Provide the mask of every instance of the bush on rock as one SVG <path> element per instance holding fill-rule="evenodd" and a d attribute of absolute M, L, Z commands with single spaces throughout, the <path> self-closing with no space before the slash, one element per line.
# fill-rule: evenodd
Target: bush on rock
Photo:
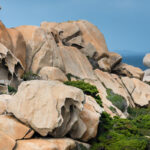
<path fill-rule="evenodd" d="M 67 85 L 68 85 L 76 87 L 80 89 L 85 93 L 83 94 L 89 95 L 95 98 L 96 102 L 101 106 L 102 106 L 102 102 L 100 96 L 97 94 L 99 93 L 97 88 L 96 87 L 96 86 L 90 84 L 83 81 L 65 81 L 67 82 L 63 82 Z"/>
<path fill-rule="evenodd" d="M 149 144 L 150 142 L 149 138 L 146 137 L 149 136 L 150 130 L 150 115 L 145 113 L 150 113 L 150 109 L 144 109 L 142 110 L 142 114 L 141 112 L 141 110 L 136 108 L 134 111 L 134 108 L 131 115 L 137 113 L 137 114 L 141 113 L 141 114 L 141 115 L 130 118 L 130 117 L 127 119 L 122 119 L 118 117 L 111 118 L 106 112 L 103 112 L 100 119 L 99 130 L 97 137 L 93 143 L 92 141 L 92 146 L 91 150 L 149 150 L 150 148 Z"/>
<path fill-rule="evenodd" d="M 111 101 L 113 105 L 114 105 L 123 112 L 125 112 L 125 111 L 127 107 L 127 103 L 125 99 L 123 99 L 125 98 L 120 95 L 114 93 L 111 89 L 108 89 L 106 90 L 107 94 L 107 99 Z"/>

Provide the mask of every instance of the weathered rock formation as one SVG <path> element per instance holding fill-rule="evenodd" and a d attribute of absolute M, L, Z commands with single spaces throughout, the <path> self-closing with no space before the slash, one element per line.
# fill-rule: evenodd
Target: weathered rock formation
<path fill-rule="evenodd" d="M 4 150 L 43 150 L 47 149 L 54 150 L 71 150 L 77 148 L 79 149 L 80 143 L 89 149 L 89 145 L 74 140 L 77 139 L 84 142 L 96 137 L 101 114 L 104 110 L 112 116 L 119 116 L 124 119 L 128 116 L 127 107 L 148 107 L 150 102 L 150 86 L 146 82 L 150 82 L 150 75 L 149 70 L 144 72 L 138 68 L 121 62 L 122 58 L 119 54 L 108 51 L 104 37 L 97 27 L 87 21 L 82 20 L 78 21 L 72 21 L 61 23 L 42 22 L 40 26 L 30 26 L 26 25 L 13 28 L 6 28 L 2 22 L 0 22 L 0 94 L 8 93 L 7 85 L 18 88 L 18 92 L 14 95 L 0 95 L 0 149 Z M 83 93 L 83 91 L 77 88 L 65 85 L 61 83 L 69 80 L 73 81 L 79 80 L 83 80 L 97 87 L 102 103 L 103 107 L 102 109 L 94 98 Z M 40 76 L 39 80 L 29 81 L 23 82 L 23 76 L 29 73 Z M 149 55 L 146 55 L 143 61 L 146 66 L 150 67 L 150 63 Z M 120 109 L 120 102 L 124 102 Z M 55 139 L 56 137 L 62 139 Z"/>

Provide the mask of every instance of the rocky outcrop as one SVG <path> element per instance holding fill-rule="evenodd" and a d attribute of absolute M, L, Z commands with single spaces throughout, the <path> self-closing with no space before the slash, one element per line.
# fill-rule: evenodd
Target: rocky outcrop
<path fill-rule="evenodd" d="M 8 29 L 8 27 L 7 29 L 1 21 L 0 22 L 0 43 L 4 45 L 7 49 L 11 51 L 16 58 L 20 61 L 21 65 L 23 65 L 23 68 L 26 68 L 26 62 L 25 64 L 26 54 L 26 46 L 25 42 L 21 33 L 13 28 Z M 22 72 L 23 74 L 23 71 Z"/>
<path fill-rule="evenodd" d="M 22 73 L 24 70 L 24 68 L 21 63 L 20 60 L 17 59 L 10 50 L 7 49 L 4 45 L 0 43 L 0 83 L 5 85 L 16 84 L 15 80 L 20 78 L 22 74 Z"/>
<path fill-rule="evenodd" d="M 120 79 L 117 75 L 106 73 L 108 72 L 104 72 L 99 70 L 95 70 L 95 72 L 97 76 L 101 82 L 102 83 L 103 83 L 106 88 L 106 89 L 110 89 L 114 91 L 113 92 L 119 95 L 121 95 L 126 99 L 128 107 L 129 105 L 132 106 L 134 105 L 130 96 L 122 83 Z"/>
<path fill-rule="evenodd" d="M 1 95 L 0 96 L 0 115 L 5 114 L 7 111 L 7 101 L 11 99 L 13 97 L 10 95 L 3 94 Z"/>
<path fill-rule="evenodd" d="M 13 47 L 11 38 L 4 24 L 0 21 L 0 43 L 4 45 L 4 46 L 10 50 L 13 48 L 11 47 Z"/>
<path fill-rule="evenodd" d="M 78 142 L 74 141 L 74 140 L 67 138 L 63 138 L 65 139 L 37 139 L 25 140 L 21 140 L 17 142 L 16 150 L 43 150 L 70 150 L 78 149 L 79 148 L 80 150 L 80 147 L 78 147 Z M 82 144 L 83 143 L 79 144 L 82 145 Z M 89 146 L 86 147 L 89 148 Z"/>
<path fill-rule="evenodd" d="M 108 50 L 107 49 L 107 48 L 103 34 L 99 31 L 97 27 L 87 21 L 83 20 L 78 20 L 80 21 L 70 21 L 62 23 L 53 23 L 45 22 L 41 23 L 41 27 L 45 29 L 48 32 L 52 32 L 52 29 L 55 29 L 60 37 L 60 39 L 64 45 L 69 46 L 73 46 L 75 47 L 82 48 L 86 45 L 90 43 L 95 47 L 99 56 L 102 57 L 104 54 L 105 56 Z"/>
<path fill-rule="evenodd" d="M 143 80 L 145 82 L 150 83 L 150 69 L 148 69 L 144 71 L 144 75 Z"/>
<path fill-rule="evenodd" d="M 107 99 L 107 90 L 105 86 L 102 84 L 104 83 L 98 80 L 97 81 L 85 80 L 91 84 L 96 86 L 99 92 L 99 95 L 102 101 L 104 111 L 105 111 L 113 117 L 117 115 L 118 116 L 122 118 L 126 118 L 126 114 L 125 114 L 115 106 L 113 105 L 111 101 Z M 111 110 L 111 108 L 114 108 L 115 111 Z"/>
<path fill-rule="evenodd" d="M 46 40 L 46 38 L 43 30 L 36 26 L 18 26 L 20 27 L 16 27 L 15 29 L 20 32 L 22 33 L 20 34 L 22 34 L 26 44 L 26 52 L 27 50 L 26 60 L 27 70 L 29 70 L 30 69 L 33 57 L 37 51 L 40 51 L 38 50 L 42 47 Z"/>
<path fill-rule="evenodd" d="M 104 57 L 99 60 L 98 63 L 100 69 L 104 71 L 111 72 L 114 67 L 122 61 L 122 57 L 118 54 L 113 52 L 109 52 L 108 55 L 108 57 Z"/>
<path fill-rule="evenodd" d="M 131 79 L 127 77 L 122 77 L 122 80 L 124 84 L 128 90 L 133 99 L 135 105 L 139 107 L 142 107 L 149 106 L 150 96 L 150 86 L 147 84 L 139 80 L 134 78 L 132 79 Z"/>
<path fill-rule="evenodd" d="M 64 63 L 65 71 L 66 74 L 71 74 L 80 78 L 81 79 L 94 79 L 92 80 L 96 79 L 96 78 L 92 69 L 92 65 L 89 62 L 85 55 L 82 54 L 77 48 L 69 47 L 62 47 L 61 49 L 61 53 L 62 59 Z"/>
<path fill-rule="evenodd" d="M 144 73 L 141 69 L 127 64 L 121 63 L 120 64 L 116 66 L 113 70 L 113 72 L 114 72 L 119 75 L 126 76 L 132 78 L 136 78 L 142 80 L 143 78 Z"/>
<path fill-rule="evenodd" d="M 71 21 L 60 23 L 43 22 L 40 26 L 22 26 L 8 29 L 0 21 L 0 94 L 8 94 L 8 85 L 18 88 L 17 94 L 10 95 L 0 95 L 0 149 L 5 150 L 42 150 L 49 149 L 54 150 L 56 149 L 61 150 L 82 149 L 79 145 L 83 145 L 89 149 L 89 145 L 73 140 L 76 139 L 86 142 L 96 137 L 102 112 L 105 111 L 113 117 L 118 116 L 125 119 L 128 115 L 127 111 L 128 107 L 149 107 L 150 95 L 150 86 L 146 82 L 150 82 L 150 74 L 148 70 L 144 73 L 141 69 L 122 63 L 122 57 L 116 53 L 108 51 L 103 34 L 99 31 L 97 27 L 87 21 L 81 20 L 79 21 Z M 96 86 L 96 88 L 91 89 L 85 90 L 86 84 L 78 86 L 83 90 L 70 86 L 65 85 L 61 82 L 70 81 L 76 81 L 82 80 Z M 149 59 L 149 55 L 146 55 L 143 61 L 146 66 L 150 67 Z M 102 102 L 103 108 L 96 102 Z M 35 79 L 34 81 L 25 81 Z M 68 139 L 64 137 L 73 138 Z"/>
<path fill-rule="evenodd" d="M 79 20 L 81 21 L 77 21 L 76 23 L 79 27 L 81 31 L 83 40 L 86 43 L 84 44 L 88 43 L 86 44 L 90 43 L 95 47 L 100 57 L 105 56 L 103 55 L 107 55 L 107 51 L 108 51 L 105 41 L 103 34 L 101 33 L 97 27 L 87 21 L 83 20 Z"/>
<path fill-rule="evenodd" d="M 90 96 L 86 96 L 86 102 L 85 102 L 83 110 L 81 111 L 79 115 L 81 120 L 80 121 L 82 120 L 83 124 L 83 125 L 78 127 L 79 132 L 81 130 L 83 130 L 84 131 L 83 127 L 85 127 L 85 131 L 84 133 L 81 138 L 84 141 L 88 141 L 88 140 L 93 138 L 96 137 L 98 128 L 99 121 L 101 114 L 103 110 L 97 103 L 94 98 L 93 98 Z M 72 133 L 75 134 L 77 131 L 76 130 Z"/>
<path fill-rule="evenodd" d="M 8 29 L 10 28 L 7 29 L 9 36 L 10 34 L 10 37 L 12 41 L 12 48 L 10 49 L 16 58 L 19 59 L 24 68 L 26 69 L 26 44 L 22 35 L 19 31 L 13 28 Z"/>
<path fill-rule="evenodd" d="M 39 73 L 40 77 L 44 80 L 57 80 L 63 82 L 67 81 L 68 80 L 64 73 L 58 68 L 54 67 L 43 67 L 40 71 Z"/>
<path fill-rule="evenodd" d="M 14 146 L 15 148 L 16 143 L 14 139 L 10 137 L 6 134 L 0 131 L 0 149 L 3 150 L 13 150 Z"/>
<path fill-rule="evenodd" d="M 34 130 L 40 134 L 40 135 L 45 136 L 49 134 L 55 137 L 62 137 L 66 135 L 71 130 L 73 125 L 78 121 L 78 114 L 83 108 L 83 103 L 85 99 L 82 91 L 76 88 L 67 86 L 57 81 L 39 81 L 33 80 L 35 81 L 30 81 L 22 83 L 19 87 L 17 94 L 13 97 L 13 100 L 8 101 L 8 111 L 12 113 L 20 120 L 24 123 L 31 126 Z"/>
<path fill-rule="evenodd" d="M 16 120 L 13 116 L 9 115 L 0 115 L 0 131 L 6 134 L 10 137 L 14 139 L 15 140 L 30 138 L 31 138 L 34 133 L 34 131 L 25 125 Z"/>

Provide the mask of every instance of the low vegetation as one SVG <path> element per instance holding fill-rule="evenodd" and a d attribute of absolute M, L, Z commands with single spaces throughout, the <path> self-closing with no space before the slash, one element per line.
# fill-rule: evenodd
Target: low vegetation
<path fill-rule="evenodd" d="M 97 137 L 91 144 L 92 144 L 92 146 L 91 150 L 150 150 L 150 139 L 148 138 L 150 135 L 150 109 L 143 108 L 141 109 L 135 108 L 130 108 L 129 110 L 128 108 L 129 117 L 126 119 L 122 119 L 118 117 L 111 118 L 106 112 L 103 112 L 100 119 L 99 129 Z"/>
<path fill-rule="evenodd" d="M 96 102 L 101 106 L 102 106 L 102 102 L 100 96 L 97 94 L 99 93 L 97 88 L 96 87 L 96 86 L 90 84 L 83 81 L 65 81 L 67 82 L 63 82 L 67 85 L 68 85 L 76 87 L 80 89 L 87 95 L 89 95 L 93 97 L 94 99 L 95 97 Z"/>
<path fill-rule="evenodd" d="M 32 80 L 36 80 L 41 78 L 38 76 L 38 75 L 31 72 L 25 72 L 22 77 L 23 80 L 25 81 Z"/>
<path fill-rule="evenodd" d="M 17 92 L 17 89 L 11 86 L 8 86 L 8 91 L 11 95 L 12 94 Z"/>
<path fill-rule="evenodd" d="M 107 89 L 107 99 L 109 99 L 112 103 L 114 105 L 118 108 L 123 112 L 126 110 L 128 110 L 129 116 L 127 119 L 123 119 L 119 117 L 113 117 L 115 118 L 110 117 L 110 115 L 105 112 L 102 113 L 100 119 L 100 123 L 98 129 L 98 133 L 95 139 L 92 139 L 92 140 L 88 142 L 92 145 L 91 150 L 150 150 L 150 108 L 130 108 L 130 107 L 127 109 L 127 105 L 126 101 L 123 97 L 119 95 L 114 93 L 111 89 Z M 82 89 L 85 94 L 90 95 L 95 98 L 98 103 L 102 106 L 102 103 L 100 98 L 98 95 L 98 91 L 96 87 L 87 83 L 83 81 L 68 81 L 64 84 L 76 87 Z M 110 110 L 115 113 L 116 111 L 115 107 L 110 107 Z"/>
<path fill-rule="evenodd" d="M 107 94 L 107 99 L 111 101 L 114 106 L 115 106 L 123 112 L 125 112 L 125 111 L 127 108 L 127 103 L 125 99 L 123 99 L 125 98 L 120 95 L 114 93 L 111 89 L 108 89 L 106 90 Z"/>
<path fill-rule="evenodd" d="M 72 77 L 73 78 L 77 80 L 81 80 L 80 79 L 79 77 L 74 75 L 70 73 L 66 74 L 67 77 L 70 82 Z"/>

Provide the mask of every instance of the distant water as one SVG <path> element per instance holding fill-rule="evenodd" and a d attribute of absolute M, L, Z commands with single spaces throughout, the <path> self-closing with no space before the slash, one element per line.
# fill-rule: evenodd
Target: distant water
<path fill-rule="evenodd" d="M 147 69 L 148 68 L 143 65 L 143 57 L 146 55 L 127 55 L 129 56 L 124 55 L 126 56 L 122 55 L 123 59 L 122 62 L 126 63 L 130 65 L 134 65 L 133 66 L 141 68 L 143 70 Z"/>
<path fill-rule="evenodd" d="M 122 62 L 133 66 L 141 68 L 142 70 L 149 69 L 147 67 L 143 65 L 143 59 L 146 53 L 150 53 L 150 51 L 136 52 L 134 52 L 134 55 L 132 49 L 131 51 L 127 50 L 129 51 L 125 50 L 127 51 L 123 50 L 124 51 L 121 50 L 117 50 L 119 51 L 113 51 L 121 55 L 123 58 Z"/>

